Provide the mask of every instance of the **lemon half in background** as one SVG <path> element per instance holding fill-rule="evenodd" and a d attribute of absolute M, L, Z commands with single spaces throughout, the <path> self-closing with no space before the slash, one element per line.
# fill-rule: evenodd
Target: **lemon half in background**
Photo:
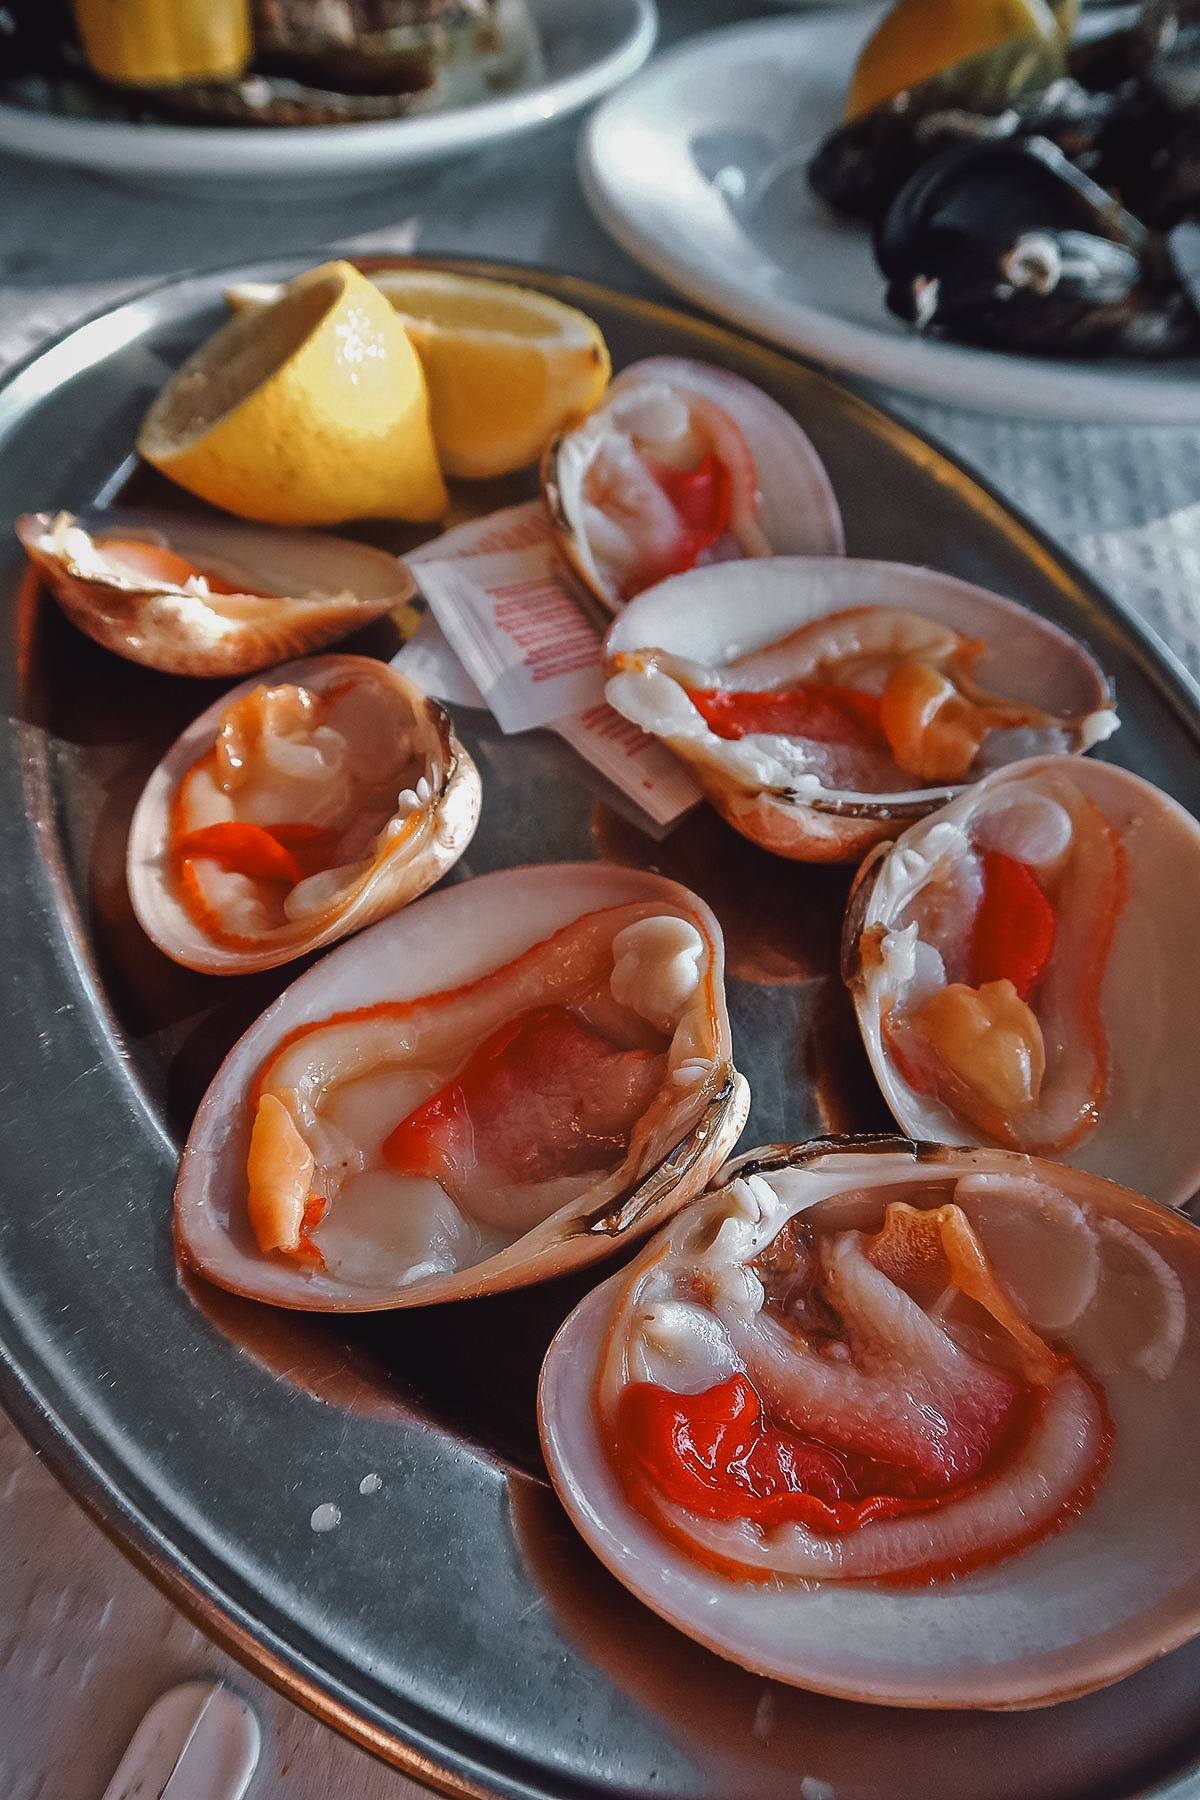
<path fill-rule="evenodd" d="M 898 93 L 946 70 L 1007 43 L 1025 40 L 1034 50 L 1041 45 L 1052 51 L 1065 41 L 1075 9 L 1074 3 L 1053 5 L 1046 0 L 899 0 L 865 43 L 852 77 L 845 108 L 845 118 L 854 118 Z"/>
<path fill-rule="evenodd" d="M 568 423 L 592 410 L 606 389 L 611 361 L 599 327 L 582 312 L 541 292 L 491 279 L 441 271 L 404 268 L 374 271 L 370 279 L 396 311 L 421 360 L 429 390 L 433 435 L 442 468 L 446 475 L 476 479 L 505 474 L 537 461 L 547 443 Z M 271 301 L 280 290 L 258 283 L 228 289 L 226 299 L 234 311 Z"/>
<path fill-rule="evenodd" d="M 427 391 L 421 364 L 398 317 L 379 291 L 347 262 L 332 262 L 305 273 L 281 289 L 271 305 L 243 308 L 185 363 L 150 406 L 137 441 L 142 456 L 179 484 L 238 515 L 279 524 L 315 525 L 371 516 L 429 522 L 442 517 L 448 503 L 431 432 Z"/>

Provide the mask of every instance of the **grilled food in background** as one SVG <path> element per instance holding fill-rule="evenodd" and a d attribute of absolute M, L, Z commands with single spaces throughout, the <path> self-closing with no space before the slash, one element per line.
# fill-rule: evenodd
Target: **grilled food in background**
<path fill-rule="evenodd" d="M 542 65 L 536 31 L 523 0 L 323 0 L 319 6 L 288 0 L 139 0 L 117 13 L 109 0 L 79 0 L 45 9 L 39 0 L 15 0 L 6 41 L 0 41 L 0 97 L 12 103 L 94 118 L 254 127 L 352 123 L 436 111 L 485 99 L 538 75 Z"/>

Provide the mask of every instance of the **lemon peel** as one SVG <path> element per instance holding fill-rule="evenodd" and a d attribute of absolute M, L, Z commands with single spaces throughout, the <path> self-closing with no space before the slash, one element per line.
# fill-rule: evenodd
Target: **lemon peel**
<path fill-rule="evenodd" d="M 611 371 L 610 357 L 599 328 L 585 313 L 541 292 L 484 278 L 439 271 L 382 270 L 371 277 L 401 317 L 423 364 L 430 391 L 434 435 L 446 474 L 474 478 L 503 474 L 536 461 L 551 438 L 567 424 L 591 411 L 604 393 Z"/>
<path fill-rule="evenodd" d="M 538 461 L 547 443 L 561 430 L 596 407 L 612 373 L 609 354 L 599 327 L 583 312 L 539 291 L 489 278 L 421 268 L 372 270 L 370 278 L 395 309 L 421 360 L 429 391 L 432 429 L 441 465 L 446 475 L 471 479 L 500 476 Z M 227 302 L 234 311 L 268 302 L 279 291 L 265 284 L 247 283 L 226 291 Z"/>
<path fill-rule="evenodd" d="M 1059 48 L 1073 8 L 1060 6 L 1061 19 L 1047 0 L 899 0 L 866 41 L 852 76 L 845 107 L 845 119 L 854 118 L 898 93 L 999 46 L 1024 40 L 1034 47 Z"/>
<path fill-rule="evenodd" d="M 308 271 L 282 288 L 272 304 L 243 307 L 187 361 L 157 397 L 144 419 L 137 446 L 144 458 L 181 485 L 240 516 L 290 525 L 334 524 L 351 518 L 392 517 L 424 522 L 439 519 L 449 504 L 430 428 L 428 395 L 421 363 L 397 315 L 378 290 L 350 264 L 339 260 Z"/>

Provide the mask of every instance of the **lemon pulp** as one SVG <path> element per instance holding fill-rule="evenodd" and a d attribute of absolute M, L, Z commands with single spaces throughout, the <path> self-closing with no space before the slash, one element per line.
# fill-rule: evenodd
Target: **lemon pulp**
<path fill-rule="evenodd" d="M 507 473 L 537 461 L 548 442 L 569 423 L 591 411 L 602 397 L 612 368 L 601 330 L 585 313 L 547 294 L 506 282 L 447 271 L 399 268 L 373 271 L 370 278 L 397 312 L 420 358 L 429 392 L 433 435 L 443 472 L 454 477 L 487 478 Z M 227 291 L 226 299 L 234 311 L 271 301 L 280 289 L 249 283 Z"/>
<path fill-rule="evenodd" d="M 372 277 L 398 313 L 422 361 L 429 386 L 434 437 L 446 474 L 481 478 L 505 473 L 537 460 L 550 439 L 569 422 L 592 410 L 605 390 L 610 372 L 610 358 L 598 326 L 581 311 L 536 291 L 491 280 L 437 271 L 393 270 Z"/>
<path fill-rule="evenodd" d="M 447 499 L 430 428 L 428 395 L 420 361 L 394 309 L 351 264 L 336 261 L 307 272 L 282 289 L 273 304 L 245 307 L 195 353 L 164 388 L 146 415 L 138 440 L 140 454 L 181 485 L 240 516 L 282 524 L 329 524 L 360 517 L 393 517 L 429 522 L 444 514 Z"/>

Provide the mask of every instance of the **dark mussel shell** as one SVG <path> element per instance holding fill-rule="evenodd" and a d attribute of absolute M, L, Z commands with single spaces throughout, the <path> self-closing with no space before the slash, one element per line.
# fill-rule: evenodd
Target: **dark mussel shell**
<path fill-rule="evenodd" d="M 921 115 L 907 91 L 836 128 L 823 142 L 805 169 L 809 185 L 819 198 L 837 212 L 874 223 L 882 220 L 900 188 L 932 153 L 916 134 Z"/>
<path fill-rule="evenodd" d="M 943 152 L 960 145 L 994 143 L 1028 134 L 1048 138 L 1072 161 L 1088 161 L 1119 104 L 1111 92 L 1094 92 L 1067 76 L 1046 87 L 991 106 L 958 103 L 934 83 L 900 93 L 869 112 L 842 124 L 825 139 L 806 169 L 810 186 L 833 210 L 879 224 L 899 192 L 916 170 Z"/>
<path fill-rule="evenodd" d="M 1097 180 L 1120 195 L 1123 204 L 1142 221 L 1159 232 L 1168 232 L 1178 223 L 1200 219 L 1200 108 L 1182 116 L 1166 106 L 1151 90 L 1142 89 L 1133 101 L 1122 107 L 1099 137 L 1090 170 Z"/>
<path fill-rule="evenodd" d="M 1178 222 L 1200 219 L 1200 0 L 1145 0 L 1136 24 L 1125 35 L 1123 55 L 1095 63 L 1106 42 L 1102 39 L 1090 59 L 1081 47 L 1078 63 L 1080 81 L 1102 81 L 1114 89 L 1119 101 L 1097 138 L 1088 171 L 1103 186 L 1118 193 L 1124 206 L 1150 227 L 1166 233 Z"/>
<path fill-rule="evenodd" d="M 891 310 L 923 331 L 986 347 L 1062 355 L 1095 356 L 1113 352 L 1148 358 L 1178 355 L 1200 338 L 1200 322 L 1162 244 L 1048 141 L 1036 136 L 995 144 L 969 145 L 944 152 L 920 168 L 901 189 L 876 234 L 875 253 L 888 284 L 886 300 Z"/>

